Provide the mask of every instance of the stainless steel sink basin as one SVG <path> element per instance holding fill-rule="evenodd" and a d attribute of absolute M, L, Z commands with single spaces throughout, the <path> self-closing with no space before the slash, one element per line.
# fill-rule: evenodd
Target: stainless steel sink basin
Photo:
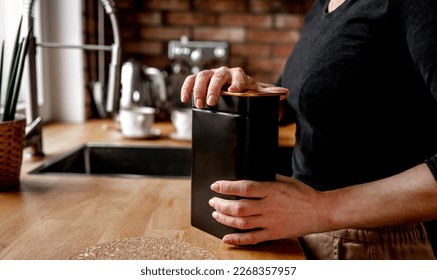
<path fill-rule="evenodd" d="M 65 154 L 55 159 L 46 162 L 37 168 L 29 172 L 29 174 L 65 174 L 110 176 L 145 177 L 160 177 L 189 178 L 191 175 L 191 166 L 192 158 L 191 149 L 186 147 L 158 147 L 126 145 L 96 144 L 89 143 L 80 146 Z"/>

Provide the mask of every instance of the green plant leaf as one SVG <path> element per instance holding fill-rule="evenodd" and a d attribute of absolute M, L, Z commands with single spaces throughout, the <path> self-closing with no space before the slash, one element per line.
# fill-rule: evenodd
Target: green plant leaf
<path fill-rule="evenodd" d="M 21 52 L 23 46 L 22 42 L 20 42 L 17 47 L 17 54 L 13 57 L 11 62 L 12 62 L 10 71 L 10 75 L 8 81 L 8 87 L 6 93 L 6 100 L 5 104 L 4 111 L 3 121 L 10 121 L 11 119 L 9 113 L 11 110 L 12 103 L 15 85 L 17 76 L 18 68 Z"/>
<path fill-rule="evenodd" d="M 6 100 L 5 104 L 4 109 L 3 121 L 10 121 L 15 119 L 16 108 L 20 91 L 23 72 L 25 67 L 25 62 L 29 47 L 29 42 L 31 33 L 33 29 L 32 24 L 29 28 L 27 36 L 20 41 L 20 36 L 23 17 L 21 16 L 19 25 L 15 41 L 12 59 L 11 58 L 11 63 L 8 80 L 8 85 L 6 93 Z"/>
<path fill-rule="evenodd" d="M 13 74 L 14 68 L 14 66 L 16 62 L 16 56 L 20 54 L 19 50 L 20 46 L 20 42 L 19 42 L 21 30 L 22 22 L 22 18 L 21 16 L 20 20 L 16 36 L 13 50 L 13 54 L 12 54 L 10 67 L 9 72 L 8 82 L 7 95 L 10 90 L 11 86 L 10 82 L 12 78 L 14 78 Z"/>
<path fill-rule="evenodd" d="M 12 99 L 13 91 L 17 73 L 18 63 L 21 52 L 22 44 L 18 41 L 20 41 L 21 26 L 22 26 L 23 16 L 21 16 L 16 36 L 13 50 L 13 54 L 11 60 L 11 64 L 9 72 L 8 84 L 6 92 L 6 99 L 5 103 L 3 121 L 11 120 L 9 118 L 8 112 L 10 112 L 10 107 L 12 104 Z"/>
<path fill-rule="evenodd" d="M 29 38 L 30 33 L 32 30 L 32 25 L 29 30 L 28 36 L 27 36 L 22 44 L 25 44 L 22 48 L 22 52 L 20 57 L 18 73 L 17 79 L 15 83 L 10 110 L 9 115 L 9 116 L 12 120 L 15 118 L 16 108 L 20 91 L 22 77 L 25 66 L 26 57 L 28 52 L 29 46 Z"/>

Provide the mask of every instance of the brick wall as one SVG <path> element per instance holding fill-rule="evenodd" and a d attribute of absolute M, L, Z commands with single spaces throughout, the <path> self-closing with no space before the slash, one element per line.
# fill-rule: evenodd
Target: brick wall
<path fill-rule="evenodd" d="M 170 62 L 167 57 L 167 45 L 170 40 L 179 40 L 181 36 L 187 36 L 189 40 L 226 41 L 230 43 L 230 56 L 226 66 L 241 66 L 251 75 L 259 81 L 274 82 L 280 75 L 286 58 L 292 50 L 300 35 L 304 17 L 314 0 L 144 0 L 116 0 L 117 12 L 122 38 L 123 62 L 132 57 L 147 65 L 163 69 L 169 66 Z"/>
<path fill-rule="evenodd" d="M 231 67 L 242 67 L 250 75 L 258 81 L 273 83 L 278 79 L 287 58 L 299 38 L 305 15 L 315 0 L 115 0 L 122 41 L 122 63 L 133 58 L 146 65 L 164 70 L 169 70 L 171 65 L 167 53 L 169 40 L 180 40 L 181 36 L 187 36 L 189 40 L 204 41 L 227 41 L 230 45 L 230 55 L 228 61 L 214 67 L 225 65 Z M 93 82 L 102 79 L 98 74 L 98 58 L 96 52 L 85 52 L 85 69 L 87 118 L 92 118 L 98 116 L 97 109 L 94 104 L 91 86 Z M 97 44 L 97 7 L 101 5 L 100 0 L 82 0 L 83 6 L 84 40 L 86 44 Z M 112 32 L 108 17 L 104 16 L 106 31 L 106 44 L 110 44 L 112 40 Z M 110 62 L 110 54 L 105 53 L 106 67 Z M 179 84 L 173 85 L 172 91 L 178 91 Z M 107 67 L 103 74 L 107 77 Z M 183 82 L 179 79 L 177 83 Z"/>

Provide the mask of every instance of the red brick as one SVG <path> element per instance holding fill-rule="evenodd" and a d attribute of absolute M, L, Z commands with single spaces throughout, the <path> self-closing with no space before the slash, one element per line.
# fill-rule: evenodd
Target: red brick
<path fill-rule="evenodd" d="M 190 33 L 188 28 L 181 28 L 161 27 L 143 27 L 141 30 L 141 37 L 142 39 L 163 40 L 167 40 L 180 39 L 181 36 L 188 36 L 189 38 L 189 33 Z"/>
<path fill-rule="evenodd" d="M 162 70 L 169 65 L 169 61 L 166 55 L 156 56 L 147 55 L 143 56 L 139 56 L 133 57 L 136 59 L 146 65 L 150 67 L 155 67 Z"/>
<path fill-rule="evenodd" d="M 194 2 L 195 7 L 194 5 L 195 10 L 209 11 L 224 12 L 230 12 L 228 11 L 236 12 L 240 12 L 245 11 L 245 1 L 239 0 L 195 0 Z"/>
<path fill-rule="evenodd" d="M 280 74 L 276 72 L 266 71 L 258 71 L 256 72 L 251 74 L 251 76 L 254 80 L 258 82 L 274 84 L 277 80 L 278 79 Z"/>
<path fill-rule="evenodd" d="M 274 57 L 283 58 L 287 58 L 290 54 L 292 51 L 294 47 L 294 43 L 293 45 L 285 44 L 280 44 L 282 45 L 277 45 L 273 47 L 273 55 Z"/>
<path fill-rule="evenodd" d="M 236 43 L 231 45 L 230 52 L 231 50 L 231 56 L 233 55 L 248 56 L 253 56 L 266 57 L 270 56 L 271 52 L 271 49 L 270 44 L 261 43 L 247 44 L 246 43 L 240 44 Z"/>
<path fill-rule="evenodd" d="M 163 51 L 162 43 L 158 42 L 128 42 L 122 44 L 122 48 L 124 52 L 131 53 L 143 54 L 154 55 L 160 55 Z"/>
<path fill-rule="evenodd" d="M 133 28 L 125 29 L 122 28 L 120 31 L 120 36 L 122 40 L 122 41 L 127 40 L 132 40 L 136 38 L 136 32 Z"/>
<path fill-rule="evenodd" d="M 244 28 L 223 28 L 203 27 L 199 27 L 194 30 L 194 40 L 210 40 L 217 41 L 238 42 L 243 42 L 246 37 L 246 32 Z"/>
<path fill-rule="evenodd" d="M 277 8 L 276 12 L 302 14 L 306 13 L 306 1 L 308 0 L 296 0 L 292 1 L 280 1 L 279 0 L 280 4 Z"/>
<path fill-rule="evenodd" d="M 292 0 L 294 1 L 288 0 L 249 0 L 249 11 L 255 13 L 290 13 L 305 14 L 309 9 L 309 5 L 306 3 L 309 1 L 313 2 L 315 0 Z"/>
<path fill-rule="evenodd" d="M 249 3 L 249 11 L 255 13 L 269 13 L 272 9 L 272 3 L 276 1 L 255 0 L 250 0 Z"/>
<path fill-rule="evenodd" d="M 276 72 L 280 72 L 282 71 L 285 64 L 285 60 L 284 59 L 280 59 L 260 58 L 253 58 L 248 60 L 248 68 L 249 68 L 254 71 L 264 71 L 267 69 L 270 71 Z"/>
<path fill-rule="evenodd" d="M 299 37 L 305 15 L 315 0 L 147 0 L 139 1 L 133 0 L 116 0 L 122 38 L 123 59 L 134 58 L 147 65 L 162 69 L 170 63 L 167 57 L 167 44 L 169 40 L 179 40 L 181 36 L 186 35 L 191 40 L 226 41 L 230 43 L 231 54 L 225 65 L 231 67 L 242 67 L 250 75 L 258 81 L 274 83 L 279 76 L 287 57 L 292 51 Z M 87 36 L 92 36 L 92 22 L 87 25 Z M 109 29 L 108 36 L 108 43 L 112 35 Z M 99 5 L 99 1 L 92 1 Z M 95 67 L 89 63 L 89 67 Z"/>
<path fill-rule="evenodd" d="M 279 14 L 275 16 L 275 27 L 277 28 L 286 29 L 284 28 L 291 29 L 300 29 L 303 27 L 304 17 L 300 15 L 292 14 Z"/>
<path fill-rule="evenodd" d="M 190 0 L 144 0 L 146 1 L 142 1 L 145 9 L 170 10 L 186 10 L 190 9 Z"/>
<path fill-rule="evenodd" d="M 116 2 L 116 6 L 117 10 L 126 9 L 132 8 L 134 5 L 134 0 L 117 0 Z"/>
<path fill-rule="evenodd" d="M 224 13 L 219 16 L 219 24 L 223 26 L 237 26 L 250 27 L 267 28 L 271 28 L 273 23 L 273 18 L 269 15 L 254 15 L 235 13 L 232 14 Z"/>
<path fill-rule="evenodd" d="M 166 23 L 170 24 L 171 25 L 178 25 L 187 26 L 185 25 L 194 26 L 215 25 L 217 21 L 216 19 L 216 15 L 214 14 L 205 13 L 185 12 L 169 12 L 166 17 Z"/>
<path fill-rule="evenodd" d="M 299 32 L 295 30 L 286 31 L 280 30 L 270 30 L 267 32 L 264 30 L 257 30 L 253 29 L 255 30 L 249 30 L 247 35 L 248 35 L 248 41 L 259 42 L 284 43 L 295 43 L 299 40 L 300 36 Z"/>
<path fill-rule="evenodd" d="M 258 77 L 256 74 L 252 76 L 252 77 L 258 81 L 264 82 L 266 83 L 275 84 L 278 80 L 282 73 L 282 71 L 266 71 L 264 72 L 258 72 L 256 73 L 260 76 Z"/>
<path fill-rule="evenodd" d="M 86 27 L 86 32 L 91 34 L 92 31 L 94 34 L 96 29 L 97 31 L 97 24 L 96 20 L 93 19 L 95 18 L 91 18 L 85 17 L 84 19 L 84 23 Z"/>
<path fill-rule="evenodd" d="M 246 58 L 239 56 L 231 56 L 228 60 L 228 64 L 227 66 L 231 68 L 234 67 L 240 67 L 244 69 L 242 70 L 247 70 L 247 66 Z"/>
<path fill-rule="evenodd" d="M 160 12 L 141 12 L 137 13 L 137 23 L 144 25 L 161 25 L 162 23 L 162 17 Z"/>

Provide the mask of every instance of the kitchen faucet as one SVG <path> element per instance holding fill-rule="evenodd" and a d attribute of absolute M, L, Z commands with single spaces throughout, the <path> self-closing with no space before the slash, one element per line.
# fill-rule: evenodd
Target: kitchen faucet
<path fill-rule="evenodd" d="M 115 0 L 101 0 L 104 9 L 110 20 L 112 28 L 114 41 L 112 45 L 70 45 L 57 43 L 37 42 L 32 30 L 29 36 L 29 49 L 28 56 L 29 82 L 30 88 L 27 95 L 26 102 L 26 118 L 27 122 L 26 129 L 26 147 L 33 147 L 32 154 L 36 156 L 44 156 L 42 142 L 42 119 L 39 113 L 36 80 L 36 47 L 53 48 L 68 48 L 98 51 L 111 51 L 111 60 L 109 68 L 109 73 L 107 89 L 107 93 L 106 112 L 111 113 L 118 112 L 120 99 L 121 75 L 121 55 L 120 38 L 118 22 L 115 13 Z M 34 0 L 23 0 L 23 10 L 29 24 L 33 24 L 34 20 L 33 13 Z"/>

